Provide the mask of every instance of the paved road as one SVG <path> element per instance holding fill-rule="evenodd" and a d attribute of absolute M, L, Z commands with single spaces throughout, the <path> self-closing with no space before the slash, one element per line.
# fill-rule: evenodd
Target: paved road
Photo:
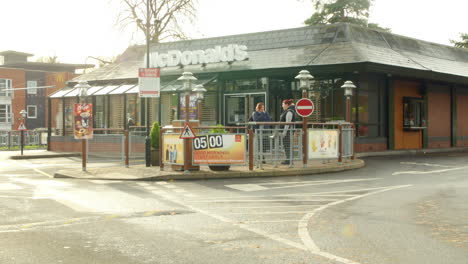
<path fill-rule="evenodd" d="M 350 172 L 300 177 L 164 182 L 87 181 L 49 178 L 55 170 L 65 167 L 82 168 L 79 160 L 72 158 L 16 161 L 8 160 L 3 152 L 0 160 L 0 263 L 242 263 L 359 263 L 386 264 L 403 263 L 466 264 L 468 257 L 468 167 L 468 154 L 445 154 L 391 158 L 368 158 L 366 168 Z"/>

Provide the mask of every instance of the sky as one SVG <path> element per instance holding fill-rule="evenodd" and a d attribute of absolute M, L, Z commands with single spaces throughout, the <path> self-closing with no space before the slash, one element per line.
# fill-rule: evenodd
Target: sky
<path fill-rule="evenodd" d="M 42 56 L 57 56 L 59 61 L 63 63 L 98 63 L 87 56 L 97 56 L 111 57 L 121 54 L 129 45 L 146 43 L 131 34 L 135 27 L 122 30 L 116 22 L 119 9 L 118 0 L 16 0 L 12 1 L 0 0 L 0 33 L 0 51 L 13 50 L 35 54 L 32 60 Z M 187 26 L 187 34 L 192 38 L 213 37 L 299 27 L 304 26 L 303 21 L 311 16 L 314 11 L 310 0 L 197 0 L 198 13 L 196 23 Z M 450 45 L 449 39 L 459 39 L 459 33 L 468 31 L 468 18 L 467 20 L 468 0 L 374 0 L 369 21 L 392 29 L 392 33 L 447 45 Z"/>

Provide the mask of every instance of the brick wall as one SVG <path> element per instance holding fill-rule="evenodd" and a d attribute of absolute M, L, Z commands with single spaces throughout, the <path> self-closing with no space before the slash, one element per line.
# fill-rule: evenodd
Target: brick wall
<path fill-rule="evenodd" d="M 17 119 L 20 117 L 19 111 L 26 108 L 25 95 L 25 90 L 19 90 L 15 91 L 11 102 L 12 106 L 13 119 L 12 130 L 16 130 L 21 122 Z M 23 70 L 3 68 L 0 68 L 0 78 L 8 79 L 12 79 L 12 88 L 22 88 L 26 86 L 26 78 L 25 73 Z"/>

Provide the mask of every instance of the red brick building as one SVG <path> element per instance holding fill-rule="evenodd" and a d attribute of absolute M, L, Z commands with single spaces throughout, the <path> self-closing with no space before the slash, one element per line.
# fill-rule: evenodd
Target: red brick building
<path fill-rule="evenodd" d="M 48 122 L 46 114 L 48 110 L 47 97 L 56 91 L 66 87 L 66 82 L 77 76 L 74 70 L 94 67 L 94 65 L 88 64 L 75 64 L 53 63 L 29 62 L 28 57 L 34 56 L 32 54 L 14 51 L 4 51 L 0 53 L 1 62 L 0 67 L 0 130 L 17 130 L 22 118 L 20 114 L 21 109 L 27 111 L 27 115 L 25 123 L 27 129 L 46 128 Z M 58 106 L 52 103 L 52 110 L 58 111 Z"/>

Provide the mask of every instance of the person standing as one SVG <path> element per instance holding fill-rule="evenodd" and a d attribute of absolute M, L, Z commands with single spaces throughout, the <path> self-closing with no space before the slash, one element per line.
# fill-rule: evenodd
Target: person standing
<path fill-rule="evenodd" d="M 292 164 L 292 159 L 291 154 L 292 156 L 291 143 L 291 138 L 293 130 L 296 127 L 293 125 L 284 125 L 281 134 L 282 139 L 283 137 L 283 144 L 285 151 L 286 156 L 286 160 L 280 163 L 284 165 L 288 165 Z M 295 112 L 295 107 L 293 99 L 286 99 L 282 101 L 282 106 L 283 110 L 284 110 L 280 116 L 280 122 L 287 123 L 294 122 L 296 121 Z"/>
<path fill-rule="evenodd" d="M 259 152 L 261 155 L 262 163 L 266 163 L 265 160 L 264 153 L 270 151 L 269 131 L 266 131 L 262 129 L 269 129 L 269 125 L 256 125 L 252 128 L 257 132 L 258 128 L 262 130 L 262 132 L 260 132 L 261 137 L 261 144 L 258 144 Z M 255 111 L 252 113 L 251 120 L 255 122 L 271 122 L 272 120 L 268 113 L 265 110 L 265 106 L 263 102 L 259 102 L 256 106 Z"/>

